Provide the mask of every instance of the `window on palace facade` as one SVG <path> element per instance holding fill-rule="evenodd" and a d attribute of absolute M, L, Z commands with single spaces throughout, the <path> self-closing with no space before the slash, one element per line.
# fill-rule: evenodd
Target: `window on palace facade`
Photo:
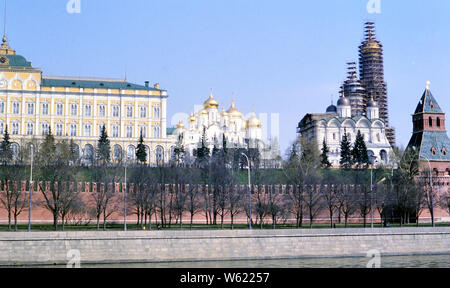
<path fill-rule="evenodd" d="M 119 117 L 119 112 L 120 110 L 118 105 L 114 105 L 113 108 L 113 117 Z"/>
<path fill-rule="evenodd" d="M 56 136 L 63 136 L 63 125 L 62 123 L 58 123 L 56 126 Z"/>
<path fill-rule="evenodd" d="M 89 104 L 86 104 L 85 107 L 85 116 L 89 116 L 88 117 L 92 115 L 92 108 L 90 107 L 93 107 Z"/>
<path fill-rule="evenodd" d="M 441 121 L 439 117 L 437 117 L 436 123 L 437 127 L 440 127 L 441 125 Z"/>
<path fill-rule="evenodd" d="M 377 141 L 380 142 L 381 142 L 381 138 L 379 132 L 377 135 Z"/>
<path fill-rule="evenodd" d="M 77 136 L 77 125 L 75 124 L 71 124 L 70 127 L 70 135 L 73 136 Z"/>
<path fill-rule="evenodd" d="M 120 129 L 119 125 L 114 125 L 112 129 L 113 133 L 113 138 L 118 138 L 119 136 L 119 129 Z"/>
<path fill-rule="evenodd" d="M 141 134 L 143 138 L 147 138 L 147 128 L 144 124 L 143 126 L 140 126 L 140 134 Z"/>
<path fill-rule="evenodd" d="M 104 105 L 100 105 L 99 108 L 99 117 L 105 117 L 106 113 L 106 106 Z"/>
<path fill-rule="evenodd" d="M 129 138 L 132 138 L 133 136 L 133 126 L 130 125 L 126 127 L 126 134 L 127 136 L 125 137 Z"/>
<path fill-rule="evenodd" d="M 159 119 L 160 117 L 160 107 L 158 106 L 154 106 L 153 110 L 154 118 Z"/>
<path fill-rule="evenodd" d="M 18 101 L 14 101 L 16 102 L 13 102 L 13 114 L 19 114 L 20 108 L 20 103 Z"/>
<path fill-rule="evenodd" d="M 128 149 L 128 151 L 127 156 L 128 160 L 133 160 L 135 156 L 135 148 L 133 146 L 129 146 Z"/>
<path fill-rule="evenodd" d="M 49 115 L 49 103 L 43 103 L 42 106 L 42 115 Z"/>
<path fill-rule="evenodd" d="M 15 143 L 14 142 L 11 146 L 12 153 L 13 159 L 17 159 L 19 155 L 19 145 Z"/>
<path fill-rule="evenodd" d="M 5 108 L 5 102 L 1 101 L 0 102 L 0 114 L 4 114 Z"/>
<path fill-rule="evenodd" d="M 19 133 L 19 123 L 17 122 L 13 122 L 12 125 L 12 129 L 11 134 L 14 135 L 18 135 Z"/>
<path fill-rule="evenodd" d="M 433 127 L 433 121 L 432 117 L 429 117 L 428 122 L 429 120 L 429 127 Z"/>
<path fill-rule="evenodd" d="M 133 107 L 131 106 L 127 106 L 126 110 L 127 112 L 127 116 L 128 118 L 132 118 L 133 116 Z"/>
<path fill-rule="evenodd" d="M 449 168 L 445 171 L 447 172 L 447 176 L 450 176 L 450 168 Z"/>
<path fill-rule="evenodd" d="M 153 138 L 156 138 L 157 139 L 161 137 L 160 134 L 160 129 L 159 125 L 155 125 L 157 126 L 154 126 L 153 131 Z"/>
<path fill-rule="evenodd" d="M 2 122 L 0 122 L 0 135 L 3 135 L 4 131 L 4 123 Z"/>
<path fill-rule="evenodd" d="M 156 149 L 155 156 L 157 164 L 161 163 L 162 161 L 163 163 L 164 157 L 164 151 L 162 147 L 160 146 L 159 145 Z"/>
<path fill-rule="evenodd" d="M 73 103 L 72 105 L 71 103 L 71 115 L 73 116 L 77 116 L 78 109 L 77 104 Z"/>
<path fill-rule="evenodd" d="M 27 112 L 29 115 L 33 115 L 34 113 L 34 103 L 27 103 Z"/>
<path fill-rule="evenodd" d="M 105 124 L 101 123 L 103 124 L 99 124 L 98 127 L 98 136 L 101 136 L 102 131 L 105 126 L 106 128 Z"/>
<path fill-rule="evenodd" d="M 48 135 L 49 133 L 49 124 L 47 122 L 43 122 L 45 123 L 42 123 L 41 128 L 42 135 Z"/>
<path fill-rule="evenodd" d="M 91 135 L 91 125 L 89 124 L 85 124 L 84 129 L 84 136 L 86 136 L 90 137 Z"/>
<path fill-rule="evenodd" d="M 30 123 L 27 123 L 27 135 L 29 135 L 29 136 L 34 134 L 34 124 L 32 122 L 28 122 Z"/>
<path fill-rule="evenodd" d="M 57 116 L 63 116 L 63 107 L 64 107 L 62 103 L 58 103 L 56 107 L 57 109 Z"/>
<path fill-rule="evenodd" d="M 147 116 L 147 108 L 145 106 L 141 106 L 143 107 L 140 107 L 140 117 L 142 118 L 146 118 Z"/>

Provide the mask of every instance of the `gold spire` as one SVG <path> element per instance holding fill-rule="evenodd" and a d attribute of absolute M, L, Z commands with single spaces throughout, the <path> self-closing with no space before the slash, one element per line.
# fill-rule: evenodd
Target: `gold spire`
<path fill-rule="evenodd" d="M 184 123 L 180 120 L 178 124 L 177 125 L 177 129 L 181 129 L 184 128 Z"/>

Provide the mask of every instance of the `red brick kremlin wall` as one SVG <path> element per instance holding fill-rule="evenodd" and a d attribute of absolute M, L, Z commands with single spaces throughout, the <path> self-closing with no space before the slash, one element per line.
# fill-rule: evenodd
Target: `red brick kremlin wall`
<path fill-rule="evenodd" d="M 72 183 L 68 185 L 68 189 L 72 189 L 79 192 L 79 196 L 84 204 L 92 209 L 94 205 L 93 191 L 100 191 L 100 189 L 114 189 L 114 195 L 112 201 L 118 206 L 114 213 L 108 218 L 108 222 L 123 223 L 123 201 L 124 197 L 123 192 L 124 184 L 116 183 L 107 185 L 99 183 L 84 183 Z M 277 201 L 281 203 L 284 201 L 292 201 L 289 194 L 293 195 L 294 189 L 300 189 L 291 185 L 256 185 L 252 187 L 253 191 L 252 197 L 253 207 L 259 201 L 267 203 L 269 197 L 277 197 Z M 31 214 L 33 223 L 52 223 L 53 217 L 49 210 L 43 207 L 44 199 L 43 194 L 38 187 L 44 187 L 48 192 L 50 188 L 50 183 L 41 183 L 41 185 L 34 185 L 32 196 L 32 205 Z M 29 189 L 27 180 L 19 183 L 15 181 L 11 187 L 15 187 L 21 191 L 23 199 L 28 202 Z M 163 191 L 166 198 L 166 203 L 169 203 L 171 193 L 182 186 L 165 184 L 167 185 L 158 185 L 158 190 Z M 84 214 L 85 215 L 69 218 L 69 224 L 82 220 L 84 224 L 88 222 L 92 224 L 96 223 L 95 216 Z M 447 193 L 450 177 L 442 177 L 442 179 L 433 181 L 440 186 L 437 189 L 438 193 Z M 435 211 L 435 221 L 450 221 L 450 214 L 436 206 Z M 208 196 L 211 202 L 213 186 L 203 185 L 196 185 L 200 192 L 199 199 L 203 200 L 205 196 L 204 192 L 209 191 Z M 329 223 L 329 216 L 326 206 L 315 218 L 314 222 L 324 222 Z M 6 224 L 8 220 L 7 210 L 0 201 L 0 224 Z M 233 217 L 235 223 L 247 223 L 248 216 L 244 211 Z M 28 203 L 18 218 L 20 224 L 28 223 Z M 332 185 L 333 189 L 355 189 L 359 191 L 365 187 L 352 185 Z M 128 206 L 127 220 L 131 223 L 136 223 L 137 217 L 133 212 L 133 207 Z M 206 223 L 205 215 L 205 211 L 199 211 L 194 218 L 195 223 Z M 430 215 L 427 209 L 424 209 L 420 217 L 420 222 L 431 222 Z M 356 212 L 349 220 L 350 223 L 361 223 L 363 218 Z M 244 194 L 244 201 L 248 201 L 247 195 L 247 187 L 244 185 L 233 187 Z M 0 182 L 0 198 L 4 199 L 5 195 L 5 184 Z M 183 223 L 188 224 L 190 220 L 190 214 L 186 212 L 183 216 Z M 377 223 L 381 220 L 378 211 L 374 210 L 374 218 Z M 288 222 L 295 223 L 295 215 L 288 215 Z M 308 212 L 305 210 L 303 219 L 304 223 L 308 223 Z M 157 213 L 157 220 L 152 214 L 152 223 L 159 222 L 160 213 Z M 133 193 L 135 186 L 134 184 L 129 184 L 129 194 Z M 230 223 L 230 215 L 225 215 L 225 223 Z M 266 216 L 265 223 L 272 223 L 270 216 Z M 326 185 L 321 186 L 317 185 L 313 189 L 319 189 L 326 188 Z M 256 212 L 253 210 L 253 218 L 256 219 Z M 334 216 L 336 222 L 338 216 L 336 212 Z M 370 221 L 370 216 L 369 214 L 366 221 Z M 220 216 L 218 216 L 217 222 L 220 223 Z M 175 219 L 171 224 L 175 224 Z M 132 200 L 128 199 L 128 203 Z M 342 223 L 344 220 L 342 215 Z"/>

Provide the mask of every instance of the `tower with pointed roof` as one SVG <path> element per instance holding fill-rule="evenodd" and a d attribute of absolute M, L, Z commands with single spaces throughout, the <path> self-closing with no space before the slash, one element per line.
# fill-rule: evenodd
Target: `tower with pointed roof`
<path fill-rule="evenodd" d="M 445 115 L 438 103 L 436 99 L 431 92 L 428 81 L 426 88 L 412 117 L 413 123 L 413 134 L 407 148 L 416 151 L 420 161 L 430 161 L 435 176 L 450 176 L 450 140 L 447 134 L 445 123 L 446 120 Z M 427 164 L 421 168 L 429 169 Z"/>

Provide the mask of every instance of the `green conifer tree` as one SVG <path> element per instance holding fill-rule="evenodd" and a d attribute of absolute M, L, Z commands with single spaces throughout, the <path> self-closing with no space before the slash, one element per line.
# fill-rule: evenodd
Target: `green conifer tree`
<path fill-rule="evenodd" d="M 9 162 L 13 160 L 13 153 L 11 145 L 10 138 L 8 130 L 8 126 L 6 124 L 3 140 L 0 145 L 0 158 L 3 164 L 6 166 L 8 163 Z"/>
<path fill-rule="evenodd" d="M 370 164 L 368 154 L 367 147 L 365 143 L 364 138 L 359 130 L 358 131 L 357 136 L 356 138 L 354 147 L 352 151 L 353 163 L 354 163 L 359 167 Z"/>
<path fill-rule="evenodd" d="M 352 153 L 351 146 L 352 146 L 349 140 L 345 129 L 344 131 L 344 135 L 340 145 L 341 151 L 341 156 L 340 163 L 341 167 L 342 167 L 346 169 L 352 168 L 351 167 L 353 163 L 352 160 Z"/>
<path fill-rule="evenodd" d="M 142 164 L 144 164 L 145 163 L 147 159 L 147 155 L 146 148 L 144 144 L 144 141 L 143 136 L 141 131 L 139 143 L 137 146 L 136 157 L 138 161 Z"/>
<path fill-rule="evenodd" d="M 98 141 L 97 154 L 97 159 L 100 163 L 105 164 L 109 163 L 111 159 L 111 150 L 110 141 L 107 134 L 105 125 L 102 128 L 100 137 Z"/>
<path fill-rule="evenodd" d="M 329 161 L 328 157 L 329 149 L 326 143 L 325 138 L 323 141 L 321 157 L 321 163 L 323 167 L 328 168 L 332 166 L 332 165 Z"/>

